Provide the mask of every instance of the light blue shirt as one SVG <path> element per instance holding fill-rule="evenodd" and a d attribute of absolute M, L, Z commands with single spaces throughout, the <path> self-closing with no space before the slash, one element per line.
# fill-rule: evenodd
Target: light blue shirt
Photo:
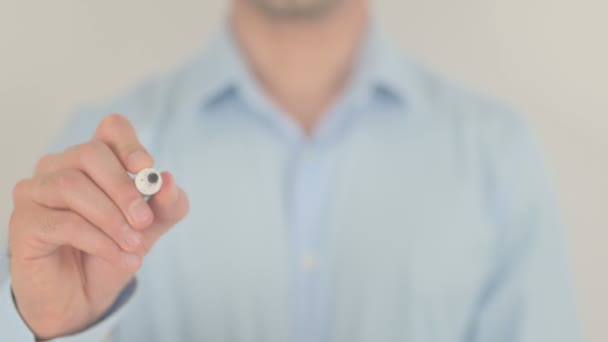
<path fill-rule="evenodd" d="M 552 195 L 534 143 L 523 121 L 512 111 L 450 83 L 401 56 L 376 28 L 371 28 L 364 42 L 350 85 L 327 113 L 326 119 L 312 137 L 308 137 L 266 97 L 254 81 L 228 31 L 223 33 L 206 53 L 174 72 L 151 80 L 108 105 L 97 106 L 74 117 L 53 150 L 88 140 L 100 119 L 107 113 L 121 112 L 130 118 L 161 169 L 171 170 L 190 197 L 192 213 L 153 247 L 135 281 L 127 288 L 107 315 L 88 330 L 56 341 L 99 341 L 112 330 L 115 341 L 249 341 L 282 342 L 433 341 L 552 342 L 579 341 L 578 326 L 559 222 Z M 34 341 L 13 304 L 8 280 L 0 295 L 0 341 Z"/>

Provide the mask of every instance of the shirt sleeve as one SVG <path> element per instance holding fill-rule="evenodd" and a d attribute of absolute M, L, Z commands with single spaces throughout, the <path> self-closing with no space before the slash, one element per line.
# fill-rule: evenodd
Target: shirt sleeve
<path fill-rule="evenodd" d="M 84 330 L 76 334 L 50 340 L 47 342 L 101 342 L 109 336 L 117 324 L 125 309 L 129 300 L 133 295 L 137 286 L 136 280 L 133 280 L 122 292 L 114 304 L 102 318 L 91 326 Z M 5 282 L 0 289 L 0 341 L 29 342 L 35 342 L 36 338 L 22 318 L 14 302 L 10 282 Z"/>
<path fill-rule="evenodd" d="M 566 248 L 554 194 L 535 142 L 522 120 L 503 128 L 508 133 L 495 135 L 503 138 L 492 153 L 493 159 L 489 187 L 492 216 L 498 228 L 496 263 L 491 276 L 480 299 L 468 341 L 521 342 L 549 341 L 558 342 L 581 341 L 579 324 L 566 254 Z"/>

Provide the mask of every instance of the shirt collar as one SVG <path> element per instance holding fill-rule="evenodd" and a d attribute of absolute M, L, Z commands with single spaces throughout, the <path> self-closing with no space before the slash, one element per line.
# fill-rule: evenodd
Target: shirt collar
<path fill-rule="evenodd" d="M 408 64 L 396 47 L 377 24 L 373 23 L 369 27 L 364 41 L 361 47 L 354 69 L 351 87 L 357 88 L 372 96 L 387 95 L 401 103 L 405 100 L 412 91 L 411 80 L 412 76 L 408 71 Z M 194 73 L 199 79 L 199 90 L 198 103 L 204 106 L 212 106 L 227 96 L 238 94 L 252 92 L 251 88 L 257 86 L 244 58 L 237 45 L 229 25 L 224 25 L 224 27 L 203 56 L 199 59 L 201 72 Z"/>
<path fill-rule="evenodd" d="M 202 83 L 200 88 L 201 92 L 199 100 L 201 100 L 204 106 L 210 106 L 227 94 L 237 91 L 243 80 L 249 77 L 249 72 L 241 54 L 237 46 L 231 31 L 227 24 L 225 27 L 215 39 L 201 59 L 201 67 L 204 71 L 200 80 Z"/>
<path fill-rule="evenodd" d="M 387 37 L 379 26 L 372 23 L 369 27 L 353 69 L 352 87 L 360 87 L 362 91 L 371 96 L 375 96 L 379 94 L 386 94 L 399 101 L 403 101 L 407 95 L 407 91 L 405 81 L 402 70 L 403 62 L 400 57 L 400 54 Z"/>

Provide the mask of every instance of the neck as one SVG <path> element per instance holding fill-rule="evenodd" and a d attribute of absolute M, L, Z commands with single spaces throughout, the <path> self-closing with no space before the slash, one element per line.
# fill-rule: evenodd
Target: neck
<path fill-rule="evenodd" d="M 351 72 L 351 68 L 367 24 L 368 14 L 366 2 L 361 0 L 344 1 L 325 16 L 320 18 L 290 19 L 270 18 L 262 14 L 246 1 L 236 1 L 232 13 L 232 24 L 236 38 L 248 61 L 249 65 L 257 80 L 266 93 L 283 112 L 297 122 L 304 131 L 309 134 L 316 128 L 327 110 L 346 85 Z"/>

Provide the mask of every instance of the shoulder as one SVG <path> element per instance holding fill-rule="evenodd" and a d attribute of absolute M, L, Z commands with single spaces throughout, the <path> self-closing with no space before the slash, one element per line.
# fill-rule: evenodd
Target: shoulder
<path fill-rule="evenodd" d="M 467 139 L 478 147 L 496 149 L 495 153 L 518 140 L 531 138 L 530 128 L 524 115 L 512 107 L 490 96 L 452 81 L 425 66 L 407 59 L 404 63 L 408 71 L 414 94 L 414 100 L 415 109 L 428 120 L 432 127 L 440 127 L 445 128 L 444 132 L 456 135 L 457 138 Z"/>
<path fill-rule="evenodd" d="M 469 89 L 446 79 L 425 68 L 416 67 L 414 72 L 418 92 L 416 98 L 421 117 L 426 119 L 429 135 L 441 142 L 442 148 L 450 151 L 446 154 L 455 158 L 457 167 L 464 167 L 480 184 L 491 203 L 501 202 L 505 207 L 501 209 L 514 211 L 554 201 L 553 183 L 552 174 L 547 168 L 542 146 L 522 113 L 491 97 Z"/>
<path fill-rule="evenodd" d="M 548 172 L 542 146 L 522 113 L 494 98 L 451 81 L 422 65 L 409 66 L 412 80 L 413 104 L 415 115 L 424 124 L 420 126 L 428 138 L 433 140 L 445 153 L 439 155 L 449 156 L 456 170 L 463 170 L 479 181 L 483 182 L 482 186 L 493 184 L 506 192 L 511 192 L 518 188 L 528 193 L 551 186 L 546 184 Z"/>

